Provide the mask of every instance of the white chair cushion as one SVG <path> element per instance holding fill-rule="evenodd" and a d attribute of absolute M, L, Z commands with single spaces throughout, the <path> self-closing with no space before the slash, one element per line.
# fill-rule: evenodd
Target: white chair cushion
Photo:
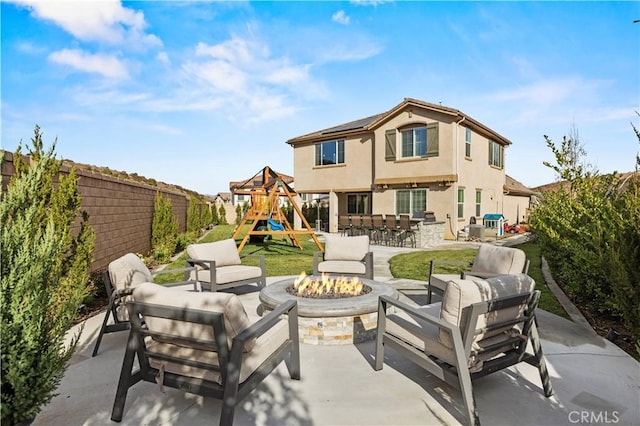
<path fill-rule="evenodd" d="M 255 278 L 260 278 L 262 275 L 262 269 L 256 266 L 236 265 L 230 265 L 232 266 L 216 267 L 216 284 L 223 284 Z M 211 275 L 209 271 L 200 271 L 198 274 L 198 279 L 203 282 L 211 282 Z M 195 272 L 192 272 L 191 278 L 195 280 Z"/>
<path fill-rule="evenodd" d="M 133 287 L 145 282 L 153 282 L 152 274 L 141 259 L 133 253 L 129 253 L 111 262 L 108 266 L 109 279 L 114 290 L 122 290 Z M 125 296 L 120 299 L 120 303 L 116 308 L 116 315 L 119 321 L 129 321 L 128 312 L 125 305 L 128 300 L 131 300 L 131 296 Z"/>
<path fill-rule="evenodd" d="M 357 261 L 346 261 L 330 260 L 332 261 L 319 262 L 317 268 L 319 273 L 342 274 L 366 274 L 366 267 L 364 263 Z"/>
<path fill-rule="evenodd" d="M 471 269 L 471 274 L 479 275 L 476 273 L 505 274 L 518 274 L 523 272 L 526 261 L 526 254 L 522 250 L 514 248 L 497 246 L 490 244 L 482 244 L 479 249 Z"/>
<path fill-rule="evenodd" d="M 530 277 L 524 274 L 516 275 L 503 275 L 487 279 L 472 277 L 465 279 L 455 279 L 448 282 L 443 297 L 440 318 L 444 321 L 459 327 L 463 309 L 475 303 L 489 300 L 534 291 L 535 281 Z M 489 325 L 504 321 L 510 318 L 517 318 L 522 315 L 525 306 L 519 306 L 491 313 L 489 318 L 482 314 L 478 319 L 477 328 L 482 328 Z M 448 332 L 440 329 L 438 337 L 440 342 L 447 347 L 453 348 L 451 337 Z M 494 330 L 490 333 L 480 334 L 475 337 L 474 342 L 498 334 L 505 330 Z"/>
<path fill-rule="evenodd" d="M 133 293 L 134 301 L 165 306 L 216 312 L 223 314 L 228 343 L 230 347 L 234 337 L 249 326 L 250 322 L 246 312 L 237 295 L 229 293 L 202 293 L 174 290 L 152 283 L 144 283 L 137 286 Z M 146 317 L 145 322 L 151 331 L 159 332 L 208 341 L 215 341 L 213 330 L 212 326 L 152 317 Z M 255 343 L 255 338 L 246 342 L 244 350 L 251 351 Z"/>
<path fill-rule="evenodd" d="M 241 260 L 234 239 L 228 239 L 210 243 L 192 244 L 187 247 L 187 251 L 188 257 L 193 259 L 212 260 L 216 262 L 216 267 L 219 267 L 233 265 L 241 265 Z M 209 266 L 204 266 L 206 270 Z"/>
<path fill-rule="evenodd" d="M 117 290 L 121 290 L 127 288 L 132 287 L 144 282 L 151 282 L 153 281 L 151 273 L 142 260 L 136 255 L 132 253 L 129 253 L 111 262 L 108 266 L 109 275 L 112 286 Z"/>
<path fill-rule="evenodd" d="M 369 237 L 365 235 L 361 236 L 349 236 L 333 235 L 327 234 L 325 237 L 325 241 L 324 260 L 353 261 L 361 261 L 370 250 L 369 241 Z"/>

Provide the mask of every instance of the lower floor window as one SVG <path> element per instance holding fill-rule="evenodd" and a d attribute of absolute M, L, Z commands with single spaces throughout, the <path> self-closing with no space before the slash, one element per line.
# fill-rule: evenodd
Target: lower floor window
<path fill-rule="evenodd" d="M 464 188 L 460 188 L 458 189 L 457 202 L 457 218 L 463 218 L 464 216 Z"/>
<path fill-rule="evenodd" d="M 423 212 L 427 210 L 427 189 L 418 189 L 416 190 L 398 190 L 396 193 L 396 214 L 412 214 L 415 212 Z"/>
<path fill-rule="evenodd" d="M 371 214 L 371 209 L 370 194 L 364 193 L 360 194 L 347 194 L 347 214 Z"/>

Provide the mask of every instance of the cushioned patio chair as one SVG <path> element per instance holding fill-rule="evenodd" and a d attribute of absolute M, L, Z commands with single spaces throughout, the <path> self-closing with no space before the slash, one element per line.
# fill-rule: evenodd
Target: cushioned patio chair
<path fill-rule="evenodd" d="M 452 279 L 463 277 L 466 275 L 483 278 L 487 278 L 499 275 L 511 274 L 528 273 L 529 262 L 526 258 L 525 252 L 516 248 L 505 247 L 488 244 L 482 244 L 479 249 L 472 264 L 466 262 L 447 260 L 431 260 L 429 279 L 427 290 L 427 303 L 432 303 L 432 294 L 435 293 L 442 295 L 446 288 L 446 283 Z M 469 271 L 461 271 L 455 274 L 435 274 L 436 266 L 445 264 L 471 267 Z"/>
<path fill-rule="evenodd" d="M 375 354 L 375 370 L 382 370 L 385 348 L 391 347 L 438 378 L 456 387 L 461 391 L 467 424 L 480 424 L 473 393 L 472 380 L 523 362 L 533 365 L 539 370 L 544 395 L 550 397 L 553 393 L 535 322 L 535 315 L 540 293 L 534 290 L 535 282 L 525 274 L 501 276 L 487 279 L 472 277 L 465 279 L 454 279 L 448 282 L 442 302 L 424 306 L 412 306 L 381 295 L 379 302 L 378 327 Z M 527 346 L 530 341 L 532 353 L 527 352 Z"/>
<path fill-rule="evenodd" d="M 132 253 L 128 253 L 110 263 L 107 270 L 103 274 L 103 281 L 109 304 L 100 330 L 94 346 L 92 357 L 96 356 L 104 334 L 121 331 L 129 329 L 129 318 L 125 305 L 126 301 L 131 299 L 131 294 L 135 286 L 144 282 L 152 282 L 154 276 L 162 274 L 181 272 L 185 273 L 185 280 L 164 285 L 170 287 L 182 285 L 193 285 L 193 290 L 197 291 L 197 272 L 195 267 L 157 271 L 152 273 L 138 256 Z M 113 324 L 109 323 L 109 317 L 113 317 Z M 193 278 L 188 277 L 193 272 Z"/>
<path fill-rule="evenodd" d="M 266 285 L 266 264 L 264 255 L 239 255 L 234 239 L 228 239 L 210 243 L 192 244 L 187 247 L 187 265 L 198 267 L 198 277 L 202 290 L 216 291 L 240 285 L 255 283 L 261 288 Z M 260 266 L 242 265 L 242 258 L 254 257 L 259 259 Z"/>
<path fill-rule="evenodd" d="M 111 419 L 117 422 L 122 421 L 128 389 L 141 381 L 155 383 L 161 388 L 167 386 L 195 394 L 223 400 L 219 425 L 232 425 L 236 405 L 262 382 L 282 361 L 287 361 L 291 379 L 300 379 L 300 371 L 297 305 L 295 301 L 287 301 L 251 325 L 246 312 L 237 295 L 223 292 L 209 293 L 172 292 L 153 283 L 145 283 L 136 287 L 133 293 L 134 301 L 126 303 L 132 323 L 114 402 Z M 162 399 L 162 394 L 158 392 L 158 399 Z"/>
<path fill-rule="evenodd" d="M 369 279 L 373 279 L 373 254 L 370 250 L 369 239 L 368 235 L 354 236 L 344 236 L 327 234 L 325 237 L 325 244 L 324 251 L 316 251 L 313 258 L 314 268 L 314 275 L 320 275 L 323 273 L 348 276 L 360 276 Z"/>

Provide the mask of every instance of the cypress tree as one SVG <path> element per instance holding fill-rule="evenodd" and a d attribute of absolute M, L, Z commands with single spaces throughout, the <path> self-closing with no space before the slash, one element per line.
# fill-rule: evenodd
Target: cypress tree
<path fill-rule="evenodd" d="M 21 145 L 16 151 L 14 158 L 15 172 L 0 202 L 1 249 L 1 290 L 0 297 L 1 339 L 1 423 L 11 425 L 34 418 L 44 404 L 51 400 L 78 342 L 80 331 L 73 336 L 69 345 L 65 346 L 65 334 L 72 326 L 79 307 L 91 290 L 88 280 L 95 243 L 95 231 L 88 224 L 88 215 L 81 211 L 81 199 L 77 186 L 78 179 L 73 168 L 68 174 L 59 173 L 63 162 L 55 158 L 55 141 L 49 150 L 45 151 L 40 128 L 36 125 L 28 154 L 30 161 L 23 161 Z M 73 222 L 81 215 L 80 228 L 73 229 Z"/>

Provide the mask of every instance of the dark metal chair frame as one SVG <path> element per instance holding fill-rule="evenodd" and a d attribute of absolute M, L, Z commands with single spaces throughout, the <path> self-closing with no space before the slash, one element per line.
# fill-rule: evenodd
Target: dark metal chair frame
<path fill-rule="evenodd" d="M 186 265 L 191 268 L 195 268 L 197 266 L 208 268 L 208 271 L 201 271 L 205 273 L 210 272 L 211 282 L 202 281 L 200 283 L 202 291 L 206 291 L 217 292 L 217 291 L 227 289 L 241 285 L 256 283 L 260 288 L 264 288 L 266 285 L 266 261 L 264 255 L 254 254 L 240 255 L 240 259 L 253 258 L 257 258 L 259 261 L 259 267 L 261 270 L 261 275 L 257 277 L 220 284 L 217 283 L 216 276 L 216 260 L 186 258 Z"/>
<path fill-rule="evenodd" d="M 103 282 L 109 302 L 107 310 L 104 317 L 103 322 L 94 346 L 92 357 L 97 355 L 104 334 L 122 331 L 129 330 L 131 323 L 127 320 L 120 320 L 117 314 L 117 310 L 124 301 L 126 296 L 130 296 L 133 293 L 134 287 L 116 290 L 111 282 L 108 270 L 102 273 Z M 195 267 L 181 268 L 151 272 L 153 276 L 179 272 L 184 272 L 184 281 L 166 284 L 164 286 L 175 286 L 192 284 L 194 287 L 193 291 L 198 291 L 197 284 L 197 271 Z M 190 271 L 196 271 L 196 280 L 189 280 Z M 110 317 L 113 317 L 114 324 L 108 324 Z"/>
<path fill-rule="evenodd" d="M 370 251 L 366 253 L 364 258 L 359 261 L 365 265 L 365 274 L 352 274 L 344 272 L 339 272 L 339 275 L 344 276 L 359 276 L 364 278 L 374 280 L 374 274 L 373 253 L 374 252 Z M 313 257 L 313 274 L 317 276 L 323 274 L 318 270 L 318 266 L 320 262 L 324 261 L 324 251 L 315 251 Z"/>
<path fill-rule="evenodd" d="M 441 298 L 443 296 L 443 292 L 439 289 L 430 285 L 431 281 L 431 276 L 435 274 L 437 265 L 457 265 L 461 267 L 459 271 L 461 279 L 465 279 L 466 275 L 474 276 L 473 272 L 468 271 L 473 266 L 473 261 L 469 262 L 456 260 L 435 259 L 430 261 L 429 280 L 427 284 L 427 304 L 432 303 L 432 297 L 434 293 L 438 294 Z M 526 259 L 522 272 L 526 275 L 528 272 L 530 264 L 530 260 Z M 503 275 L 498 273 L 492 274 L 484 272 L 486 273 L 482 273 L 482 278 L 489 278 L 493 276 Z"/>
<path fill-rule="evenodd" d="M 160 370 L 150 366 L 149 359 L 157 359 L 220 373 L 222 383 L 167 372 L 163 372 L 162 385 L 182 390 L 195 394 L 222 400 L 222 409 L 219 425 L 232 425 L 236 406 L 268 376 L 282 361 L 289 360 L 288 367 L 290 378 L 300 380 L 300 366 L 297 305 L 297 301 L 287 301 L 244 330 L 233 339 L 233 343 L 229 346 L 222 313 L 172 307 L 136 302 L 127 302 L 130 317 L 131 327 L 112 411 L 111 420 L 118 422 L 122 420 L 128 389 L 140 381 L 155 383 Z M 262 335 L 279 322 L 283 314 L 287 315 L 289 338 L 281 345 L 243 382 L 239 384 L 240 370 L 246 341 Z M 215 342 L 150 332 L 144 325 L 144 316 L 152 316 L 213 326 Z M 164 343 L 170 343 L 201 348 L 217 348 L 219 366 L 214 366 L 200 362 L 196 359 L 180 358 L 152 352 L 144 343 L 147 336 L 158 338 Z M 133 372 L 135 357 L 138 361 L 140 367 Z"/>
<path fill-rule="evenodd" d="M 535 314 L 541 291 L 533 291 L 473 304 L 463 309 L 460 328 L 419 311 L 415 307 L 385 296 L 380 296 L 378 314 L 378 332 L 375 351 L 375 370 L 383 369 L 384 347 L 391 347 L 435 376 L 455 387 L 461 391 L 468 424 L 480 425 L 480 422 L 473 393 L 472 380 L 512 366 L 521 362 L 525 362 L 539 369 L 544 395 L 550 397 L 553 391 L 537 331 Z M 452 338 L 456 358 L 455 365 L 451 365 L 386 332 L 387 311 L 390 306 L 406 311 L 412 316 L 449 332 Z M 472 351 L 472 344 L 476 335 L 489 331 L 517 325 L 521 324 L 521 332 L 507 341 L 513 344 L 512 349 L 505 351 L 493 358 L 484 362 L 482 369 L 477 372 L 470 372 L 468 366 L 469 356 L 497 349 L 493 347 L 485 347 L 482 352 Z M 528 307 L 521 317 L 490 325 L 482 329 L 477 328 L 478 316 L 524 304 Z M 533 354 L 526 352 L 527 344 L 530 340 Z M 507 342 L 503 341 L 497 345 L 503 347 Z"/>

